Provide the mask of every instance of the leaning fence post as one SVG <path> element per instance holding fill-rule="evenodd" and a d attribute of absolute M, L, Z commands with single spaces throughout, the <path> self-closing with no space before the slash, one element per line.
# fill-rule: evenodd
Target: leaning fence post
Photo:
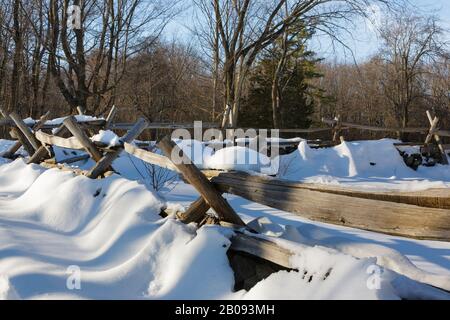
<path fill-rule="evenodd" d="M 435 132 L 437 132 L 437 125 L 440 119 L 436 116 L 433 118 L 429 110 L 427 110 L 426 113 L 428 119 L 430 123 L 430 129 L 425 141 L 425 145 L 426 145 L 431 142 L 431 140 L 433 137 L 436 142 L 441 153 L 442 163 L 446 165 L 448 165 L 448 159 L 443 145 L 439 135 Z"/>
<path fill-rule="evenodd" d="M 18 143 L 19 143 L 23 146 L 25 150 L 30 156 L 33 155 L 34 150 L 33 147 L 22 133 L 17 127 L 13 127 L 10 131 L 10 135 L 13 139 L 17 139 Z"/>
<path fill-rule="evenodd" d="M 63 121 L 64 124 L 74 137 L 75 136 L 95 162 L 99 162 L 103 155 L 97 148 L 82 129 L 78 125 L 76 120 L 72 115 Z"/>
<path fill-rule="evenodd" d="M 112 164 L 112 163 L 119 155 L 123 150 L 123 146 L 119 146 L 114 152 L 108 153 L 100 159 L 94 167 L 88 172 L 87 176 L 90 178 L 95 179 L 101 175 L 105 173 Z M 147 128 L 148 124 L 147 120 L 141 117 L 132 128 L 120 139 L 122 143 L 130 143 L 140 135 L 145 128 Z"/>
<path fill-rule="evenodd" d="M 19 150 L 22 145 L 21 141 L 17 141 L 9 150 L 5 152 L 2 156 L 6 158 L 13 158 L 15 153 Z M 33 132 L 35 132 L 43 127 L 50 116 L 50 111 L 46 112 L 32 128 Z"/>
<path fill-rule="evenodd" d="M 82 108 L 80 107 L 82 106 L 77 106 L 76 109 L 77 109 L 78 115 L 82 116 L 85 115 L 85 114 Z"/>
<path fill-rule="evenodd" d="M 116 115 L 117 111 L 116 107 L 117 106 L 113 105 L 106 119 L 105 130 L 111 129 L 112 123 Z"/>
<path fill-rule="evenodd" d="M 10 117 L 31 145 L 34 148 L 33 153 L 37 150 L 39 149 L 40 145 L 39 141 L 36 138 L 29 127 L 25 124 L 21 117 L 17 114 L 17 113 L 13 112 L 10 115 Z M 32 154 L 29 155 L 32 156 Z"/>
<path fill-rule="evenodd" d="M 28 161 L 28 164 L 35 163 L 39 163 L 44 159 L 51 156 L 48 151 L 47 147 L 43 144 L 33 155 Z M 64 124 L 60 126 L 54 131 L 54 136 L 60 136 L 64 135 L 68 131 L 67 127 Z M 53 153 L 52 149 L 53 150 L 52 146 L 49 146 L 49 148 L 52 152 L 50 153 Z"/>
<path fill-rule="evenodd" d="M 158 147 L 162 150 L 166 157 L 170 158 L 186 180 L 198 191 L 203 198 L 214 210 L 218 215 L 220 219 L 237 225 L 245 226 L 245 224 L 226 200 L 222 196 L 221 194 L 199 169 L 195 165 L 191 163 L 190 159 L 184 155 L 183 151 L 171 140 L 169 136 L 166 136 L 158 143 Z M 178 154 L 182 160 L 181 163 L 175 162 L 172 159 L 172 153 Z"/>
<path fill-rule="evenodd" d="M 337 142 L 338 140 L 341 129 L 341 117 L 339 114 L 336 118 L 336 123 L 333 132 L 333 136 L 332 140 L 333 142 Z"/>
<path fill-rule="evenodd" d="M 185 212 L 179 213 L 177 214 L 177 218 L 182 222 L 188 224 L 192 222 L 200 222 L 205 216 L 207 212 L 211 207 L 210 206 L 203 198 L 204 197 L 200 197 L 195 201 L 193 202 Z"/>

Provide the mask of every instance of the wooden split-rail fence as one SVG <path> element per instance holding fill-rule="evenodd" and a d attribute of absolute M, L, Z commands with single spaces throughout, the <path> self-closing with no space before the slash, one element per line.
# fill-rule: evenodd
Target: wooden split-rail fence
<path fill-rule="evenodd" d="M 446 147 L 442 142 L 441 137 L 450 137 L 450 130 L 443 130 L 439 128 L 439 119 L 437 116 L 433 116 L 431 112 L 427 109 L 426 115 L 430 125 L 430 128 L 412 128 L 404 127 L 406 128 L 392 127 L 380 127 L 357 124 L 341 121 L 341 118 L 339 114 L 335 119 L 322 119 L 322 122 L 331 126 L 333 135 L 332 141 L 336 143 L 344 141 L 343 131 L 351 128 L 370 131 L 379 132 L 413 133 L 417 133 L 425 135 L 426 137 L 423 143 L 406 143 L 408 145 L 419 145 L 427 147 L 434 141 L 438 148 L 441 155 L 439 160 L 443 164 L 447 165 L 449 164 L 447 156 Z M 397 146 L 405 145 L 405 143 L 398 143 Z"/>
<path fill-rule="evenodd" d="M 143 149 L 133 142 L 145 129 L 152 127 L 145 118 L 141 118 L 131 125 L 115 125 L 113 121 L 116 112 L 114 107 L 105 120 L 79 122 L 72 116 L 65 118 L 61 124 L 48 124 L 49 112 L 44 115 L 30 127 L 17 114 L 11 113 L 6 119 L 12 124 L 11 135 L 18 141 L 2 156 L 13 158 L 22 145 L 27 150 L 30 156 L 27 163 L 39 163 L 48 167 L 60 167 L 94 179 L 108 176 L 115 171 L 113 162 L 124 151 L 147 163 L 178 172 L 186 182 L 190 183 L 201 195 L 186 211 L 174 213 L 179 220 L 185 223 L 197 223 L 201 225 L 213 223 L 233 228 L 235 232 L 231 240 L 231 249 L 258 257 L 286 269 L 293 269 L 290 260 L 293 253 L 247 227 L 245 223 L 224 197 L 224 193 L 234 194 L 249 200 L 313 220 L 389 234 L 417 238 L 450 241 L 450 190 L 444 189 L 405 193 L 401 192 L 368 192 L 336 187 L 285 181 L 270 177 L 255 176 L 240 172 L 224 172 L 213 170 L 199 170 L 173 141 L 167 135 L 156 144 L 164 155 L 159 154 Z M 127 130 L 117 146 L 108 146 L 91 141 L 87 133 L 101 128 Z M 85 154 L 78 154 L 57 163 L 54 158 L 54 146 L 75 150 L 83 150 Z M 69 163 L 91 158 L 95 163 L 91 169 L 84 171 L 62 166 L 61 163 Z M 427 144 L 433 139 L 439 144 L 439 136 L 447 133 L 437 129 L 437 118 L 430 117 L 431 127 L 428 131 Z M 183 161 L 173 161 L 173 155 L 177 155 L 177 159 Z M 348 127 L 348 122 L 339 124 Z M 216 213 L 211 215 L 210 208 Z"/>
<path fill-rule="evenodd" d="M 423 192 L 368 192 L 328 186 L 285 181 L 269 177 L 253 176 L 240 172 L 201 171 L 185 156 L 181 164 L 174 163 L 171 157 L 172 153 L 183 154 L 177 145 L 167 136 L 156 145 L 164 152 L 164 156 L 144 149 L 132 143 L 143 131 L 151 126 L 146 119 L 140 118 L 134 124 L 126 126 L 127 130 L 117 146 L 108 146 L 93 142 L 86 132 L 101 128 L 110 129 L 115 127 L 114 118 L 116 111 L 114 106 L 105 120 L 95 120 L 94 128 L 91 122 L 78 122 L 74 116 L 67 117 L 57 126 L 53 125 L 53 132 L 47 134 L 49 113 L 44 114 L 31 128 L 15 113 L 11 113 L 7 119 L 16 125 L 11 128 L 11 134 L 18 141 L 2 156 L 12 158 L 23 144 L 30 156 L 27 163 L 41 163 L 48 167 L 63 167 L 61 163 L 70 163 L 90 158 L 95 162 L 92 168 L 86 171 L 71 169 L 90 178 L 97 178 L 107 176 L 114 172 L 113 161 L 123 152 L 129 153 L 145 162 L 178 172 L 182 175 L 183 179 L 195 187 L 201 196 L 185 213 L 179 213 L 179 219 L 187 223 L 194 222 L 202 222 L 211 207 L 221 220 L 236 225 L 245 225 L 222 196 L 223 193 L 232 193 L 252 201 L 278 209 L 291 212 L 307 218 L 319 221 L 402 236 L 418 238 L 450 241 L 450 191 L 446 189 L 430 190 Z M 428 112 L 430 127 L 425 143 L 429 143 L 433 139 L 440 145 L 440 135 L 447 135 L 445 131 L 438 129 L 437 125 L 439 120 Z M 68 149 L 85 151 L 83 154 L 76 154 L 58 162 L 54 158 L 54 146 Z M 348 123 L 341 123 L 337 126 L 352 126 Z"/>

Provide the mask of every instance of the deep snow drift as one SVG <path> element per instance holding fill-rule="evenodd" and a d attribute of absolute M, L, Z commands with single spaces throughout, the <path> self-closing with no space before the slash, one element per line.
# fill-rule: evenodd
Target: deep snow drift
<path fill-rule="evenodd" d="M 198 229 L 193 225 L 184 225 L 169 217 L 162 219 L 158 214 L 166 202 L 143 184 L 114 175 L 103 180 L 93 180 L 54 169 L 46 170 L 37 165 L 26 165 L 22 159 L 13 162 L 0 166 L 0 298 L 9 299 L 75 298 L 148 299 L 301 299 L 340 298 L 363 299 L 397 299 L 401 297 L 445 297 L 436 293 L 389 270 L 377 267 L 380 262 L 376 255 L 364 257 L 349 249 L 341 251 L 309 244 L 290 228 L 260 219 L 251 223 L 264 234 L 280 237 L 275 241 L 295 252 L 291 262 L 300 272 L 276 272 L 248 291 L 233 292 L 234 278 L 226 254 L 232 232 L 222 227 L 212 226 Z M 449 285 L 450 275 L 435 276 L 422 271 L 423 281 L 439 281 L 439 285 Z M 75 269 L 80 271 L 80 290 L 71 286 Z M 391 264 L 401 263 L 405 257 L 398 253 Z M 395 271 L 404 271 L 399 267 Z"/>
<path fill-rule="evenodd" d="M 329 148 L 315 149 L 310 148 L 306 140 L 290 139 L 293 141 L 300 142 L 296 151 L 287 155 L 269 157 L 252 149 L 241 146 L 237 146 L 222 148 L 223 142 L 202 142 L 194 140 L 175 140 L 186 155 L 201 169 L 232 170 L 243 171 L 251 173 L 272 175 L 282 179 L 314 183 L 339 185 L 345 187 L 352 187 L 360 189 L 414 191 L 418 191 L 433 188 L 450 188 L 450 171 L 448 166 L 438 165 L 431 167 L 420 166 L 416 171 L 406 165 L 394 144 L 399 140 L 386 139 L 367 141 L 344 142 L 337 146 Z M 216 152 L 211 146 L 220 147 Z"/>
<path fill-rule="evenodd" d="M 174 188 L 166 188 L 158 195 L 150 186 L 147 165 L 129 154 L 123 153 L 112 165 L 122 176 L 114 175 L 102 180 L 93 180 L 54 169 L 47 170 L 37 165 L 26 165 L 22 159 L 11 162 L 0 157 L 0 299 L 84 298 L 91 299 L 301 299 L 388 299 L 430 297 L 450 299 L 448 295 L 437 293 L 419 282 L 450 289 L 450 243 L 413 240 L 309 221 L 297 216 L 227 195 L 232 206 L 251 227 L 295 253 L 290 263 L 298 272 L 276 272 L 248 291 L 233 292 L 234 278 L 226 255 L 233 232 L 222 227 L 208 226 L 198 230 L 195 225 L 185 225 L 171 218 L 160 218 L 159 213 L 164 206 L 187 206 L 198 197 L 192 187 L 180 182 Z M 450 186 L 450 171 L 446 166 L 420 167 L 417 172 L 407 167 L 389 139 L 377 141 L 347 142 L 333 148 L 314 150 L 302 141 L 296 152 L 270 160 L 279 162 L 279 177 L 292 180 L 333 184 L 362 188 L 412 190 Z M 239 146 L 216 151 L 199 141 L 176 141 L 180 146 L 200 167 L 228 170 L 240 170 L 257 173 L 264 172 L 270 159 L 254 151 Z M 112 145 L 117 142 L 117 136 L 105 130 L 92 140 Z M 82 152 L 55 148 L 57 159 L 63 159 Z M 81 289 L 71 288 L 71 282 L 79 269 Z M 72 164 L 85 170 L 93 166 L 92 159 Z M 1 140 L 0 153 L 8 149 L 12 141 Z"/>
<path fill-rule="evenodd" d="M 383 139 L 372 141 L 366 141 L 344 142 L 334 148 L 311 149 L 304 140 L 300 143 L 296 152 L 280 157 L 280 169 L 277 175 L 284 179 L 315 183 L 336 184 L 361 188 L 371 188 L 379 190 L 386 189 L 394 189 L 408 191 L 450 187 L 450 171 L 448 166 L 438 165 L 431 167 L 420 166 L 417 171 L 407 167 L 399 153 L 393 144 L 397 140 Z"/>
<path fill-rule="evenodd" d="M 306 140 L 301 140 L 296 151 L 287 155 L 276 156 L 271 158 L 254 150 L 240 146 L 223 148 L 215 152 L 210 146 L 214 145 L 208 142 L 208 146 L 198 141 L 188 140 L 176 142 L 193 161 L 197 166 L 203 169 L 233 170 L 274 175 L 282 179 L 312 183 L 331 184 L 347 187 L 382 190 L 416 191 L 434 188 L 450 188 L 450 171 L 448 166 L 438 165 L 431 167 L 420 166 L 417 171 L 407 167 L 394 144 L 398 140 L 386 139 L 372 141 L 364 141 L 344 142 L 337 146 L 331 148 L 313 149 L 309 147 Z"/>

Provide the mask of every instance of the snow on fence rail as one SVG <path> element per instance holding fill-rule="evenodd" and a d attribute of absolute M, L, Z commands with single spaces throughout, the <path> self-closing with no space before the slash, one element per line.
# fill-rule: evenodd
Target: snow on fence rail
<path fill-rule="evenodd" d="M 94 128 L 103 127 L 108 127 L 113 130 L 128 130 L 133 127 L 134 123 L 110 123 L 105 119 L 96 119 L 90 116 L 89 118 L 76 116 L 78 123 L 87 126 Z M 180 129 L 193 129 L 194 125 L 191 123 L 167 123 L 162 122 L 158 123 L 148 123 L 144 130 L 165 129 L 171 130 Z M 64 117 L 59 119 L 62 121 L 56 121 L 50 120 L 43 124 L 40 128 L 44 130 L 59 128 L 66 117 Z M 7 119 L 3 118 L 5 119 L 0 119 L 0 126 L 15 127 L 16 123 L 11 119 Z M 207 129 L 212 128 L 218 128 L 218 125 L 214 123 L 207 123 L 203 122 L 202 127 Z M 30 128 L 36 125 L 37 121 L 31 120 L 33 121 L 24 121 L 25 125 Z"/>

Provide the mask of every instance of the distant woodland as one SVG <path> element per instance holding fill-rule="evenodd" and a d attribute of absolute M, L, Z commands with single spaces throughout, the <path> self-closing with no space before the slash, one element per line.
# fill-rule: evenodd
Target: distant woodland
<path fill-rule="evenodd" d="M 188 122 L 202 120 L 230 127 L 279 128 L 306 128 L 321 125 L 321 117 L 333 118 L 339 115 L 346 121 L 370 125 L 407 127 L 428 126 L 425 110 L 433 110 L 441 119 L 440 125 L 450 130 L 450 53 L 447 41 L 448 33 L 435 15 L 417 12 L 406 1 L 360 0 L 335 1 L 325 0 L 195 0 L 189 1 L 160 0 L 0 0 L 0 107 L 6 112 L 17 111 L 24 117 L 37 118 L 49 109 L 57 116 L 75 112 L 79 106 L 89 115 L 104 116 L 114 104 L 118 107 L 120 121 L 131 121 L 144 114 L 151 122 Z M 343 63 L 326 60 L 310 48 L 310 41 L 320 35 L 341 43 L 345 33 L 352 32 L 352 19 L 369 18 L 368 6 L 378 5 L 385 13 L 377 26 L 379 50 L 366 60 L 355 63 Z M 186 10 L 194 12 L 190 39 L 172 40 L 165 31 L 167 24 Z M 72 11 L 73 5 L 80 7 L 81 29 L 70 27 L 76 10 Z"/>

